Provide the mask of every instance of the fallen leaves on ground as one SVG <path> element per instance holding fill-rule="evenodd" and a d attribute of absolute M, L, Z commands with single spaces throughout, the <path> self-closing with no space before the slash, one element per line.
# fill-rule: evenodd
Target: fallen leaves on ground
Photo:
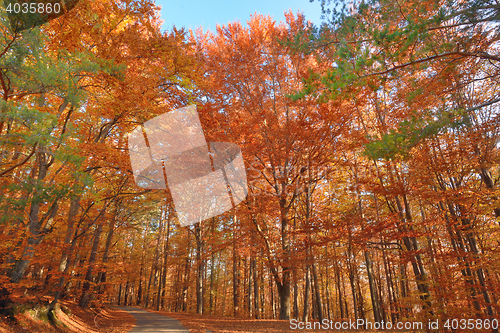
<path fill-rule="evenodd" d="M 134 325 L 136 321 L 131 315 L 123 311 L 116 309 L 101 308 L 91 309 L 83 309 L 73 302 L 61 302 L 61 308 L 56 311 L 59 323 L 56 328 L 48 320 L 46 316 L 38 315 L 36 309 L 30 309 L 15 315 L 15 321 L 10 321 L 5 317 L 0 317 L 0 333 L 72 333 L 76 332 L 81 333 L 124 333 L 129 331 Z"/>
<path fill-rule="evenodd" d="M 182 322 L 185 327 L 189 329 L 191 333 L 204 333 L 211 332 L 215 333 L 222 332 L 226 333 L 243 332 L 265 332 L 269 333 L 280 332 L 295 332 L 304 331 L 299 329 L 292 330 L 290 327 L 290 321 L 284 320 L 239 318 L 211 315 L 198 315 L 194 314 L 159 311 L 147 310 L 153 312 L 174 318 Z M 307 330 L 308 333 L 321 332 L 325 332 L 328 330 Z"/>

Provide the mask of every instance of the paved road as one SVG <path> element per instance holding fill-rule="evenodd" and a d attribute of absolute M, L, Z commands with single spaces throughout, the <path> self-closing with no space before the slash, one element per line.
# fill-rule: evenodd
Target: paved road
<path fill-rule="evenodd" d="M 166 332 L 173 333 L 189 333 L 189 330 L 184 327 L 181 322 L 175 319 L 165 316 L 154 313 L 152 313 L 142 309 L 134 307 L 127 307 L 119 306 L 115 308 L 125 311 L 129 313 L 135 317 L 137 321 L 133 329 L 127 333 L 142 333 L 149 332 L 162 333 Z"/>

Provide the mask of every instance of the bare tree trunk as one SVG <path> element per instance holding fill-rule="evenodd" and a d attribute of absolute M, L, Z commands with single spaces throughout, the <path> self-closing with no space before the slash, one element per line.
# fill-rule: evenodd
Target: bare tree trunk
<path fill-rule="evenodd" d="M 373 276 L 373 269 L 372 264 L 369 253 L 365 249 L 364 253 L 367 272 L 369 282 L 370 292 L 372 303 L 373 313 L 375 322 L 382 322 L 382 317 L 380 311 L 380 304 L 378 296 L 378 292 L 375 280 Z"/>
<path fill-rule="evenodd" d="M 358 302 L 358 293 L 356 289 L 355 279 L 354 274 L 354 268 L 352 264 L 349 264 L 349 279 L 351 288 L 351 292 L 353 300 L 353 303 L 354 317 L 356 321 L 359 319 L 358 309 L 359 311 Z"/>
<path fill-rule="evenodd" d="M 196 314 L 203 314 L 203 283 L 204 259 L 202 258 L 203 244 L 203 239 L 201 222 L 195 225 L 196 250 L 197 271 L 196 288 L 197 310 Z"/>
<path fill-rule="evenodd" d="M 97 283 L 102 284 L 106 283 L 107 267 L 107 262 L 109 258 L 109 251 L 111 247 L 113 238 L 116 220 L 116 218 L 118 210 L 119 202 L 116 202 L 115 211 L 111 219 L 110 220 L 109 228 L 106 240 L 105 247 L 102 260 L 103 266 L 98 275 L 97 279 Z M 104 291 L 100 289 L 100 292 Z"/>
<path fill-rule="evenodd" d="M 291 254 L 289 232 L 288 210 L 285 206 L 285 198 L 280 198 L 281 224 L 281 242 L 283 254 L 282 267 L 282 278 L 281 283 L 277 283 L 280 302 L 280 311 L 279 320 L 290 320 L 290 315 L 291 281 L 290 277 L 291 269 L 290 264 Z"/>
<path fill-rule="evenodd" d="M 276 306 L 274 293 L 273 282 L 272 277 L 270 277 L 269 283 L 271 296 L 270 301 L 271 308 L 272 314 L 272 319 L 275 319 L 276 317 Z"/>
<path fill-rule="evenodd" d="M 168 263 L 169 251 L 169 246 L 171 221 L 171 217 L 169 216 L 167 221 L 167 225 L 166 240 L 164 247 L 163 267 L 162 280 L 161 302 L 161 307 L 164 308 L 164 302 L 166 290 L 166 283 Z"/>
<path fill-rule="evenodd" d="M 247 300 L 246 305 L 249 318 L 250 317 L 252 316 L 252 295 L 253 297 L 252 290 L 252 267 L 250 259 L 250 257 L 248 257 L 245 261 L 245 280 L 247 285 L 246 290 Z M 246 267 L 246 265 L 247 267 L 246 262 L 248 262 L 248 271 Z"/>
<path fill-rule="evenodd" d="M 189 287 L 189 274 L 191 266 L 190 259 L 190 254 L 188 250 L 185 260 L 185 268 L 181 294 L 182 304 L 182 311 L 187 311 L 188 287 Z M 189 247 L 191 242 L 189 241 L 188 247 Z"/>
<path fill-rule="evenodd" d="M 264 318 L 265 314 L 265 307 L 266 303 L 265 290 L 264 270 L 264 265 L 262 263 L 260 271 L 260 297 L 262 314 L 261 317 Z"/>
<path fill-rule="evenodd" d="M 355 270 L 355 279 L 357 287 L 358 294 L 358 298 L 359 302 L 358 302 L 360 318 L 366 322 L 365 310 L 364 305 L 364 300 L 362 290 L 360 284 L 359 272 L 357 268 Z"/>
<path fill-rule="evenodd" d="M 141 260 L 139 279 L 139 284 L 137 297 L 136 301 L 136 305 L 139 306 L 140 306 L 142 301 L 143 283 L 143 272 L 144 270 L 143 263 Z"/>
<path fill-rule="evenodd" d="M 147 278 L 147 270 L 145 266 L 146 264 L 146 239 L 145 237 L 143 238 L 141 256 L 140 268 L 139 281 L 138 294 L 136 302 L 136 305 L 139 306 L 143 303 L 144 293 L 145 285 L 144 287 L 145 282 L 142 280 L 146 278 Z M 147 236 L 149 229 L 149 224 L 146 224 L 145 233 Z M 144 274 L 144 278 L 143 277 Z"/>
<path fill-rule="evenodd" d="M 54 310 L 57 303 L 59 299 L 66 280 L 65 277 L 69 267 L 68 262 L 71 258 L 76 240 L 72 239 L 74 231 L 75 218 L 78 212 L 80 200 L 80 196 L 76 196 L 71 199 L 68 215 L 67 224 L 67 229 L 64 241 L 64 248 L 59 264 L 59 270 L 62 274 L 56 287 L 53 301 L 49 305 L 48 312 Z"/>
<path fill-rule="evenodd" d="M 128 281 L 127 280 L 126 286 L 124 292 L 124 306 L 127 306 L 128 305 L 128 301 L 129 287 L 130 282 Z"/>
<path fill-rule="evenodd" d="M 162 231 L 163 220 L 160 218 L 158 233 L 154 257 L 150 274 L 146 295 L 145 307 L 148 307 L 149 305 L 150 296 L 151 284 L 156 285 L 157 276 L 159 268 L 160 253 L 161 249 Z M 154 298 L 153 301 L 154 303 Z"/>
<path fill-rule="evenodd" d="M 325 284 L 324 282 L 325 288 L 325 293 L 327 304 L 326 303 L 327 309 L 327 317 L 330 322 L 331 318 L 331 314 L 330 285 L 329 280 L 330 282 L 329 269 L 329 265 L 324 265 L 325 271 L 324 275 L 325 279 Z M 325 246 L 325 258 L 329 258 L 328 253 L 328 246 Z"/>
<path fill-rule="evenodd" d="M 180 292 L 182 284 L 181 281 L 181 269 L 177 269 L 177 272 L 176 277 L 174 283 L 174 288 L 172 288 L 171 293 L 172 298 L 174 299 L 174 303 L 173 308 L 175 312 L 181 311 L 180 310 Z"/>
<path fill-rule="evenodd" d="M 339 263 L 335 263 L 335 268 L 336 284 L 338 296 L 338 301 L 340 312 L 341 319 L 343 319 L 347 318 L 346 313 L 344 306 L 343 293 L 342 294 L 343 285 L 341 279 L 341 272 L 340 268 Z"/>
<path fill-rule="evenodd" d="M 237 253 L 237 249 L 236 244 L 237 244 L 236 221 L 236 216 L 233 216 L 233 269 L 233 315 L 236 316 L 239 314 L 239 272 L 238 265 L 239 259 Z"/>
<path fill-rule="evenodd" d="M 304 322 L 308 321 L 309 316 L 309 312 L 310 284 L 310 276 L 309 271 L 310 269 L 309 264 L 306 268 L 305 275 L 304 301 L 303 306 L 303 312 L 302 321 Z"/>
<path fill-rule="evenodd" d="M 35 189 L 32 195 L 33 199 L 31 203 L 30 210 L 28 217 L 28 237 L 27 244 L 23 250 L 20 258 L 15 261 L 14 265 L 8 273 L 11 283 L 18 283 L 24 275 L 32 258 L 35 254 L 36 248 L 42 241 L 47 233 L 51 230 L 58 207 L 57 203 L 58 199 L 55 200 L 45 217 L 40 219 L 41 200 L 37 198 L 40 194 L 40 191 Z M 48 155 L 43 152 L 44 147 L 40 145 L 36 160 L 37 162 L 38 171 L 37 180 L 41 181 L 45 179 L 49 166 Z M 44 228 L 43 225 L 46 219 L 47 222 Z"/>
<path fill-rule="evenodd" d="M 419 250 L 417 239 L 414 237 L 403 236 L 403 241 L 406 251 L 410 252 L 410 260 L 413 270 L 418 290 L 421 292 L 421 298 L 425 303 L 424 307 L 432 314 L 432 305 L 430 297 L 430 292 L 426 274 L 420 254 L 416 254 Z M 411 224 L 412 220 L 410 208 L 406 195 L 403 194 L 404 211 L 401 205 L 399 198 L 396 195 L 396 202 L 401 221 L 403 222 L 400 228 L 405 232 L 413 229 Z"/>
<path fill-rule="evenodd" d="M 214 261 L 215 257 L 215 253 L 212 251 L 211 255 L 210 268 L 210 299 L 209 297 L 210 314 L 214 314 L 214 272 L 215 266 Z"/>
<path fill-rule="evenodd" d="M 118 306 L 121 305 L 121 300 L 122 288 L 122 284 L 121 282 L 119 286 L 118 299 L 117 304 Z"/>
<path fill-rule="evenodd" d="M 421 256 L 419 253 L 419 249 L 417 239 L 412 236 L 405 236 L 402 238 L 404 247 L 403 248 L 409 257 L 411 263 L 417 286 L 421 296 L 420 297 L 424 302 L 425 309 L 428 310 L 429 314 L 433 315 L 430 291 L 426 272 L 425 272 Z M 402 189 L 403 193 L 401 196 L 403 200 L 404 209 L 398 194 L 394 196 L 394 200 L 396 203 L 397 209 L 393 208 L 393 205 L 388 205 L 390 212 L 398 214 L 400 222 L 398 226 L 399 231 L 403 233 L 407 233 L 413 230 L 413 221 L 409 203 L 404 189 Z M 398 175 L 397 169 L 391 165 L 389 165 L 388 170 L 390 179 L 393 184 L 399 183 L 403 183 Z M 395 173 L 398 178 L 397 181 L 393 178 Z M 376 162 L 374 162 L 377 170 L 378 172 L 378 166 Z M 384 182 L 380 177 L 381 186 Z M 385 199 L 389 202 L 389 197 Z"/>
<path fill-rule="evenodd" d="M 99 223 L 96 228 L 94 234 L 94 239 L 91 252 L 89 259 L 89 266 L 86 273 L 85 280 L 82 290 L 82 295 L 79 302 L 80 307 L 85 308 L 87 307 L 90 301 L 91 294 L 90 291 L 90 283 L 92 282 L 92 278 L 93 270 L 97 254 L 98 247 L 101 233 L 103 228 L 103 223 Z"/>
<path fill-rule="evenodd" d="M 256 260 L 254 257 L 251 262 L 253 275 L 253 282 L 254 302 L 254 315 L 256 319 L 260 319 L 259 308 L 259 288 L 258 284 L 257 267 Z"/>
<path fill-rule="evenodd" d="M 226 311 L 226 303 L 228 291 L 227 293 L 226 289 L 226 282 L 227 270 L 225 269 L 223 269 L 224 274 L 223 279 L 223 283 L 222 288 L 223 292 L 222 307 L 221 305 L 222 311 L 222 315 L 225 315 Z"/>
<path fill-rule="evenodd" d="M 157 266 L 157 255 L 155 252 L 155 254 L 152 265 L 151 266 L 150 274 L 148 282 L 148 284 L 145 295 L 145 307 L 147 308 L 149 305 L 149 296 L 151 285 L 153 280 L 153 276 L 156 274 Z"/>
<path fill-rule="evenodd" d="M 315 298 L 317 310 L 317 318 L 321 323 L 323 320 L 323 307 L 321 297 L 319 284 L 318 282 L 317 271 L 315 263 L 313 261 L 312 268 L 312 272 L 314 283 L 315 294 Z"/>
<path fill-rule="evenodd" d="M 297 272 L 295 268 L 294 270 L 294 280 L 293 291 L 294 295 L 293 304 L 293 318 L 298 319 L 299 314 L 298 299 L 298 290 L 297 275 L 296 277 Z"/>
<path fill-rule="evenodd" d="M 163 254 L 163 262 L 165 259 L 166 254 L 164 251 L 162 254 L 162 250 L 164 250 L 164 232 L 165 226 L 166 210 L 162 210 L 160 218 L 160 226 L 158 242 L 157 247 L 158 245 L 158 252 L 160 255 Z M 158 258 L 158 264 L 159 268 L 158 275 L 158 279 L 159 279 L 157 287 L 156 303 L 155 305 L 156 311 L 159 311 L 160 307 L 162 287 L 163 272 L 165 272 L 166 267 L 160 263 L 162 259 Z"/>

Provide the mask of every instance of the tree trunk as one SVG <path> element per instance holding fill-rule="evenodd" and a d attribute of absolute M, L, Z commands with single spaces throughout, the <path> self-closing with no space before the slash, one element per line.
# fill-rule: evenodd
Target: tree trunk
<path fill-rule="evenodd" d="M 308 321 L 309 316 L 309 312 L 310 284 L 310 277 L 309 270 L 310 270 L 309 266 L 306 267 L 305 276 L 305 281 L 303 309 L 303 313 L 302 320 L 304 322 Z"/>
<path fill-rule="evenodd" d="M 124 292 L 124 306 L 127 306 L 128 305 L 128 301 L 129 287 L 129 281 L 127 281 L 126 286 Z"/>
<path fill-rule="evenodd" d="M 87 307 L 90 301 L 91 294 L 90 291 L 90 283 L 92 282 L 92 278 L 93 270 L 97 254 L 98 247 L 101 233 L 103 228 L 103 223 L 99 223 L 96 228 L 94 234 L 94 239 L 91 252 L 89 259 L 89 266 L 86 273 L 85 280 L 82 290 L 82 295 L 79 302 L 80 307 L 85 308 Z"/>
<path fill-rule="evenodd" d="M 210 314 L 214 314 L 214 272 L 215 266 L 214 261 L 215 257 L 215 253 L 212 251 L 211 255 L 210 266 L 210 299 L 209 297 Z"/>
<path fill-rule="evenodd" d="M 344 311 L 344 303 L 342 289 L 343 291 L 343 285 L 341 279 L 341 272 L 340 268 L 339 263 L 336 263 L 335 266 L 336 286 L 337 291 L 338 295 L 338 301 L 340 312 L 340 319 L 344 319 L 347 318 L 346 313 L 346 311 Z"/>
<path fill-rule="evenodd" d="M 381 322 L 382 318 L 380 308 L 380 304 L 378 296 L 378 292 L 375 280 L 373 274 L 373 269 L 372 264 L 369 253 L 365 249 L 364 253 L 367 272 L 369 283 L 370 292 L 372 303 L 373 313 L 375 322 Z"/>
<path fill-rule="evenodd" d="M 187 253 L 185 260 L 185 265 L 184 276 L 183 280 L 181 296 L 182 306 L 182 311 L 187 311 L 188 288 L 189 286 L 189 274 L 191 266 L 190 259 L 190 253 L 188 250 Z M 189 248 L 191 242 L 189 240 L 188 245 Z"/>
<path fill-rule="evenodd" d="M 164 245 L 164 249 L 163 266 L 162 276 L 161 280 L 162 280 L 161 302 L 161 307 L 164 308 L 164 302 L 166 290 L 166 283 L 168 263 L 169 251 L 169 247 L 171 222 L 171 218 L 169 215 L 167 218 L 167 224 L 166 241 Z"/>
<path fill-rule="evenodd" d="M 256 319 L 260 319 L 259 302 L 259 289 L 257 271 L 257 267 L 256 260 L 254 257 L 251 262 L 253 267 L 253 279 L 254 305 L 254 315 Z"/>
<path fill-rule="evenodd" d="M 312 272 L 314 283 L 315 294 L 315 298 L 317 310 L 317 318 L 321 323 L 323 320 L 323 307 L 321 297 L 319 284 L 318 282 L 317 271 L 315 263 L 313 261 L 312 268 Z"/>
<path fill-rule="evenodd" d="M 290 248 L 288 231 L 289 225 L 288 226 L 287 212 L 282 209 L 281 224 L 281 232 L 282 248 L 284 255 L 282 263 L 282 280 L 281 284 L 278 284 L 278 292 L 280 300 L 280 311 L 279 320 L 289 320 L 291 311 L 290 306 L 290 294 L 291 289 L 290 268 Z"/>
<path fill-rule="evenodd" d="M 160 219 L 156 244 L 155 252 L 151 270 L 147 288 L 146 295 L 145 307 L 148 307 L 149 305 L 150 296 L 151 284 L 156 285 L 158 271 L 159 269 L 159 260 L 161 248 L 162 234 L 162 226 L 163 222 L 162 219 Z"/>
<path fill-rule="evenodd" d="M 352 264 L 350 262 L 349 267 L 349 279 L 351 288 L 351 292 L 353 300 L 353 303 L 354 317 L 356 321 L 359 319 L 358 308 L 358 293 L 356 289 L 355 279 L 354 274 L 354 268 Z"/>
<path fill-rule="evenodd" d="M 66 280 L 65 277 L 68 271 L 69 267 L 68 262 L 70 260 L 74 250 L 74 246 L 77 241 L 73 238 L 75 218 L 78 212 L 79 208 L 80 200 L 80 196 L 76 196 L 71 199 L 68 215 L 67 224 L 67 229 L 64 241 L 64 247 L 59 264 L 59 270 L 62 274 L 56 287 L 53 301 L 49 305 L 48 310 L 49 312 L 55 309 L 55 305 L 56 305 L 59 299 Z"/>
<path fill-rule="evenodd" d="M 28 237 L 27 244 L 23 250 L 20 258 L 16 260 L 12 268 L 9 273 L 10 281 L 12 283 L 18 283 L 24 275 L 28 266 L 36 251 L 36 247 L 41 243 L 47 233 L 51 230 L 57 210 L 57 197 L 46 216 L 47 220 L 46 226 L 42 228 L 45 219 L 40 219 L 39 215 L 42 201 L 37 198 L 40 194 L 40 191 L 35 189 L 32 195 L 33 199 L 32 200 L 28 217 Z M 44 147 L 40 145 L 37 155 L 37 161 L 38 173 L 37 180 L 41 182 L 46 177 L 49 166 L 48 156 L 46 153 L 42 152 Z"/>
<path fill-rule="evenodd" d="M 330 295 L 330 290 L 329 292 L 330 287 L 329 283 L 330 279 L 329 274 L 328 265 L 325 265 L 325 292 L 327 304 L 327 317 L 330 322 L 331 318 L 331 314 Z M 327 258 L 328 258 L 328 254 L 327 249 L 329 247 L 325 247 L 326 257 Z"/>
<path fill-rule="evenodd" d="M 158 280 L 159 279 L 157 287 L 156 302 L 155 307 L 158 312 L 160 307 L 162 287 L 163 281 L 163 274 L 166 268 L 165 265 L 160 264 L 162 259 L 158 258 L 159 264 Z M 160 255 L 165 242 L 163 235 L 164 235 L 166 210 L 163 210 L 161 214 L 160 221 L 160 227 L 158 243 L 158 251 Z M 166 253 L 163 250 L 163 260 L 165 260 Z"/>
<path fill-rule="evenodd" d="M 197 270 L 196 289 L 197 308 L 196 313 L 202 315 L 203 313 L 203 282 L 204 260 L 202 257 L 203 245 L 202 228 L 201 223 L 195 224 L 196 251 Z"/>
<path fill-rule="evenodd" d="M 270 301 L 272 315 L 272 319 L 275 319 L 276 317 L 276 308 L 274 292 L 272 276 L 269 280 L 270 294 L 271 294 Z"/>
<path fill-rule="evenodd" d="M 252 305 L 252 299 L 253 295 L 252 290 L 252 280 L 253 268 L 251 259 L 249 257 L 249 260 L 246 260 L 249 262 L 248 275 L 247 281 L 248 285 L 247 290 L 247 309 L 249 317 L 252 317 L 252 310 L 253 312 Z"/>
<path fill-rule="evenodd" d="M 103 285 L 106 281 L 107 269 L 107 264 L 109 257 L 109 253 L 112 243 L 114 232 L 119 203 L 116 201 L 115 211 L 113 215 L 110 220 L 109 228 L 106 240 L 105 247 L 102 260 L 103 266 L 98 275 L 97 279 L 97 283 L 101 284 L 99 291 L 101 293 L 105 290 Z"/>
<path fill-rule="evenodd" d="M 143 279 L 148 277 L 147 276 L 147 270 L 145 266 L 146 264 L 146 258 L 145 260 L 146 254 L 146 237 L 143 238 L 141 253 L 140 269 L 139 280 L 138 294 L 136 302 L 136 305 L 139 306 L 143 303 L 145 285 L 144 287 L 144 283 Z M 149 231 L 149 224 L 146 224 L 145 233 L 145 235 L 147 235 Z M 143 277 L 144 274 L 144 278 Z"/>
<path fill-rule="evenodd" d="M 122 283 L 120 283 L 119 287 L 118 298 L 117 305 L 119 306 L 121 305 L 121 301 L 122 287 Z"/>
<path fill-rule="evenodd" d="M 237 245 L 236 222 L 236 216 L 233 216 L 233 265 L 232 269 L 233 275 L 233 315 L 238 317 L 239 311 L 239 272 L 238 265 L 239 259 L 237 254 L 237 250 L 236 243 Z"/>
<path fill-rule="evenodd" d="M 294 294 L 293 305 L 293 318 L 298 319 L 299 314 L 298 299 L 298 288 L 297 277 L 295 276 L 294 279 L 294 283 L 293 290 Z M 294 275 L 298 274 L 296 272 L 296 270 L 294 270 Z"/>

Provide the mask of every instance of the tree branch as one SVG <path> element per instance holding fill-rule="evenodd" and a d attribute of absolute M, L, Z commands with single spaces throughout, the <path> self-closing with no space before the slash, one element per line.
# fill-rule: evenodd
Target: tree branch
<path fill-rule="evenodd" d="M 0 177 L 4 176 L 4 175 L 18 167 L 23 165 L 24 164 L 32 157 L 36 150 L 37 144 L 39 143 L 35 143 L 35 145 L 34 145 L 31 153 L 21 162 L 15 165 L 0 173 Z"/>
<path fill-rule="evenodd" d="M 372 73 L 367 74 L 360 76 L 361 78 L 365 77 L 388 74 L 393 71 L 416 64 L 433 60 L 445 57 L 450 56 L 456 55 L 464 57 L 476 57 L 498 61 L 500 62 L 500 57 L 498 56 L 492 55 L 482 51 L 478 52 L 473 52 L 454 51 L 450 52 L 447 52 L 428 57 L 413 61 L 398 65 L 384 71 Z"/>

